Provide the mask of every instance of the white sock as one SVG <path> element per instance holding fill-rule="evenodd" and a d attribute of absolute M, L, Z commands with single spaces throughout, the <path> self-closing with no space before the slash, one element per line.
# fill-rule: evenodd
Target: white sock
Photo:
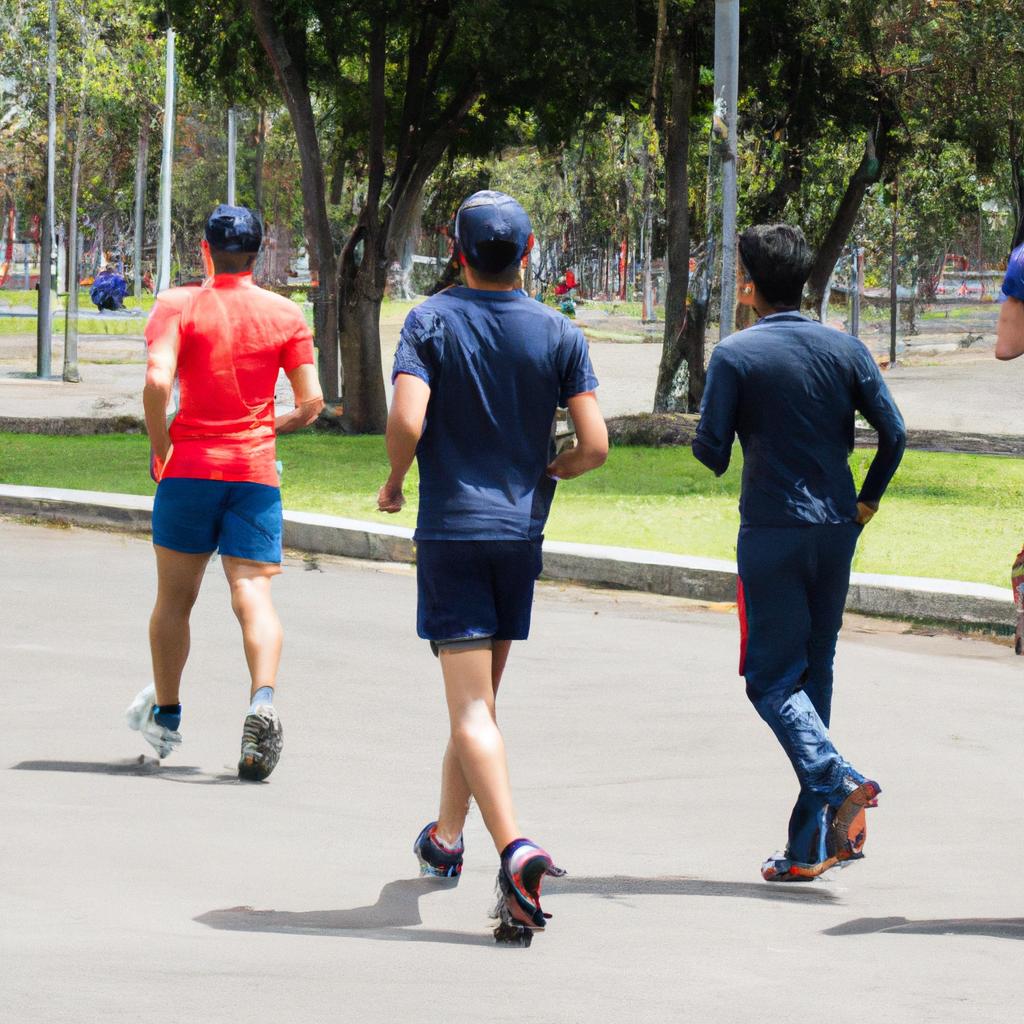
<path fill-rule="evenodd" d="M 274 688 L 269 686 L 263 686 L 256 690 L 252 697 L 249 712 L 254 712 L 259 705 L 273 705 Z"/>

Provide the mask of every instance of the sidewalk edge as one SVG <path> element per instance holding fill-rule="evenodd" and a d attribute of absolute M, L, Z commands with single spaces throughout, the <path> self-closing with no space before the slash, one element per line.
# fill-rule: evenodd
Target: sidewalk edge
<path fill-rule="evenodd" d="M 736 594 L 735 562 L 635 549 L 550 541 L 544 545 L 544 577 L 554 580 L 715 602 L 733 602 Z M 1010 588 L 946 580 L 853 573 L 846 607 L 848 611 L 977 628 L 1005 630 L 1016 621 Z M 136 532 L 150 531 L 152 497 L 10 485 L 0 485 L 0 513 Z M 415 559 L 411 529 L 313 513 L 285 511 L 285 546 L 301 551 L 371 560 L 411 562 Z"/>

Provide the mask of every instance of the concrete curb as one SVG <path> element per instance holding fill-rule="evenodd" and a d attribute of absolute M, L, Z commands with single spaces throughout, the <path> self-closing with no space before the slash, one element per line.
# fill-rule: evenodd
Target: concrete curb
<path fill-rule="evenodd" d="M 736 593 L 736 566 L 735 562 L 634 549 L 549 541 L 544 544 L 544 578 L 708 601 L 733 601 Z M 1009 588 L 947 580 L 854 573 L 846 606 L 849 611 L 908 619 L 920 619 L 958 626 L 1005 629 L 1015 622 L 1015 608 Z M 0 513 L 140 532 L 149 532 L 153 501 L 151 497 L 0 484 Z M 372 560 L 414 562 L 414 546 L 410 529 L 320 514 L 285 511 L 285 546 L 302 551 Z"/>

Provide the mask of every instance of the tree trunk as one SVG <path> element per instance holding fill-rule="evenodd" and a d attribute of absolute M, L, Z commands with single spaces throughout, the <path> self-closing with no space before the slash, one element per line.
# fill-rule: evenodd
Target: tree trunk
<path fill-rule="evenodd" d="M 862 160 L 850 180 L 831 223 L 819 248 L 807 284 L 808 298 L 813 308 L 818 309 L 828 280 L 856 222 L 863 199 L 869 187 L 881 180 L 889 149 L 889 131 L 893 122 L 887 112 L 883 112 L 875 130 L 868 135 Z"/>
<path fill-rule="evenodd" d="M 654 412 L 689 411 L 693 404 L 691 396 L 696 388 L 698 404 L 703 388 L 704 361 L 703 344 L 706 309 L 699 325 L 689 325 L 687 311 L 690 246 L 688 162 L 689 146 L 689 126 L 695 87 L 696 57 L 692 21 L 681 38 L 675 39 L 672 51 L 672 89 L 665 143 L 668 284 L 666 289 L 664 343 L 654 400 Z"/>
<path fill-rule="evenodd" d="M 379 312 L 384 293 L 387 266 L 384 233 L 380 222 L 379 211 L 385 171 L 384 163 L 386 104 L 385 92 L 386 26 L 383 19 L 377 19 L 371 28 L 369 62 L 370 119 L 368 155 L 367 197 L 357 225 L 342 251 L 338 265 L 337 278 L 340 315 L 340 339 L 344 376 L 344 425 L 355 433 L 382 433 L 386 427 L 387 409 L 383 382 L 379 332 Z"/>
<path fill-rule="evenodd" d="M 323 162 L 309 90 L 304 71 L 297 64 L 277 23 L 270 0 L 248 0 L 260 42 L 267 54 L 289 111 L 296 137 L 300 159 L 300 184 L 303 197 L 304 224 L 311 249 L 316 252 L 319 286 L 312 290 L 316 339 L 319 352 L 319 376 L 328 410 L 337 405 L 341 396 L 339 353 L 338 295 L 334 285 L 337 274 L 337 264 L 327 211 Z"/>
<path fill-rule="evenodd" d="M 650 134 L 656 132 L 656 125 L 662 67 L 662 58 L 667 30 L 667 0 L 659 0 L 654 60 L 650 98 L 650 124 L 644 128 L 642 161 L 644 173 L 643 180 L 643 235 L 642 318 L 644 322 L 655 320 L 652 269 L 653 250 L 654 202 L 653 198 L 655 169 L 655 162 Z"/>
<path fill-rule="evenodd" d="M 1009 155 L 1011 175 L 1012 206 L 1015 218 L 1014 232 L 1011 243 L 1011 251 L 1024 242 L 1024 142 L 1017 121 L 1012 117 L 1009 122 Z"/>

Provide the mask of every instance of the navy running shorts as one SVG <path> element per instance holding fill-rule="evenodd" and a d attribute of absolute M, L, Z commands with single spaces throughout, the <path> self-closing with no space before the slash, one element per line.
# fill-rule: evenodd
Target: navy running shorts
<path fill-rule="evenodd" d="M 260 562 L 277 564 L 281 562 L 283 522 L 280 489 L 265 484 L 185 478 L 165 478 L 158 484 L 152 516 L 153 544 L 184 553 L 209 553 L 219 549 L 220 555 Z"/>
<path fill-rule="evenodd" d="M 491 638 L 495 640 L 526 640 L 529 634 L 535 581 L 542 571 L 542 542 L 525 540 L 419 540 L 417 544 L 417 577 L 418 591 L 417 632 L 419 637 L 435 642 Z"/>

